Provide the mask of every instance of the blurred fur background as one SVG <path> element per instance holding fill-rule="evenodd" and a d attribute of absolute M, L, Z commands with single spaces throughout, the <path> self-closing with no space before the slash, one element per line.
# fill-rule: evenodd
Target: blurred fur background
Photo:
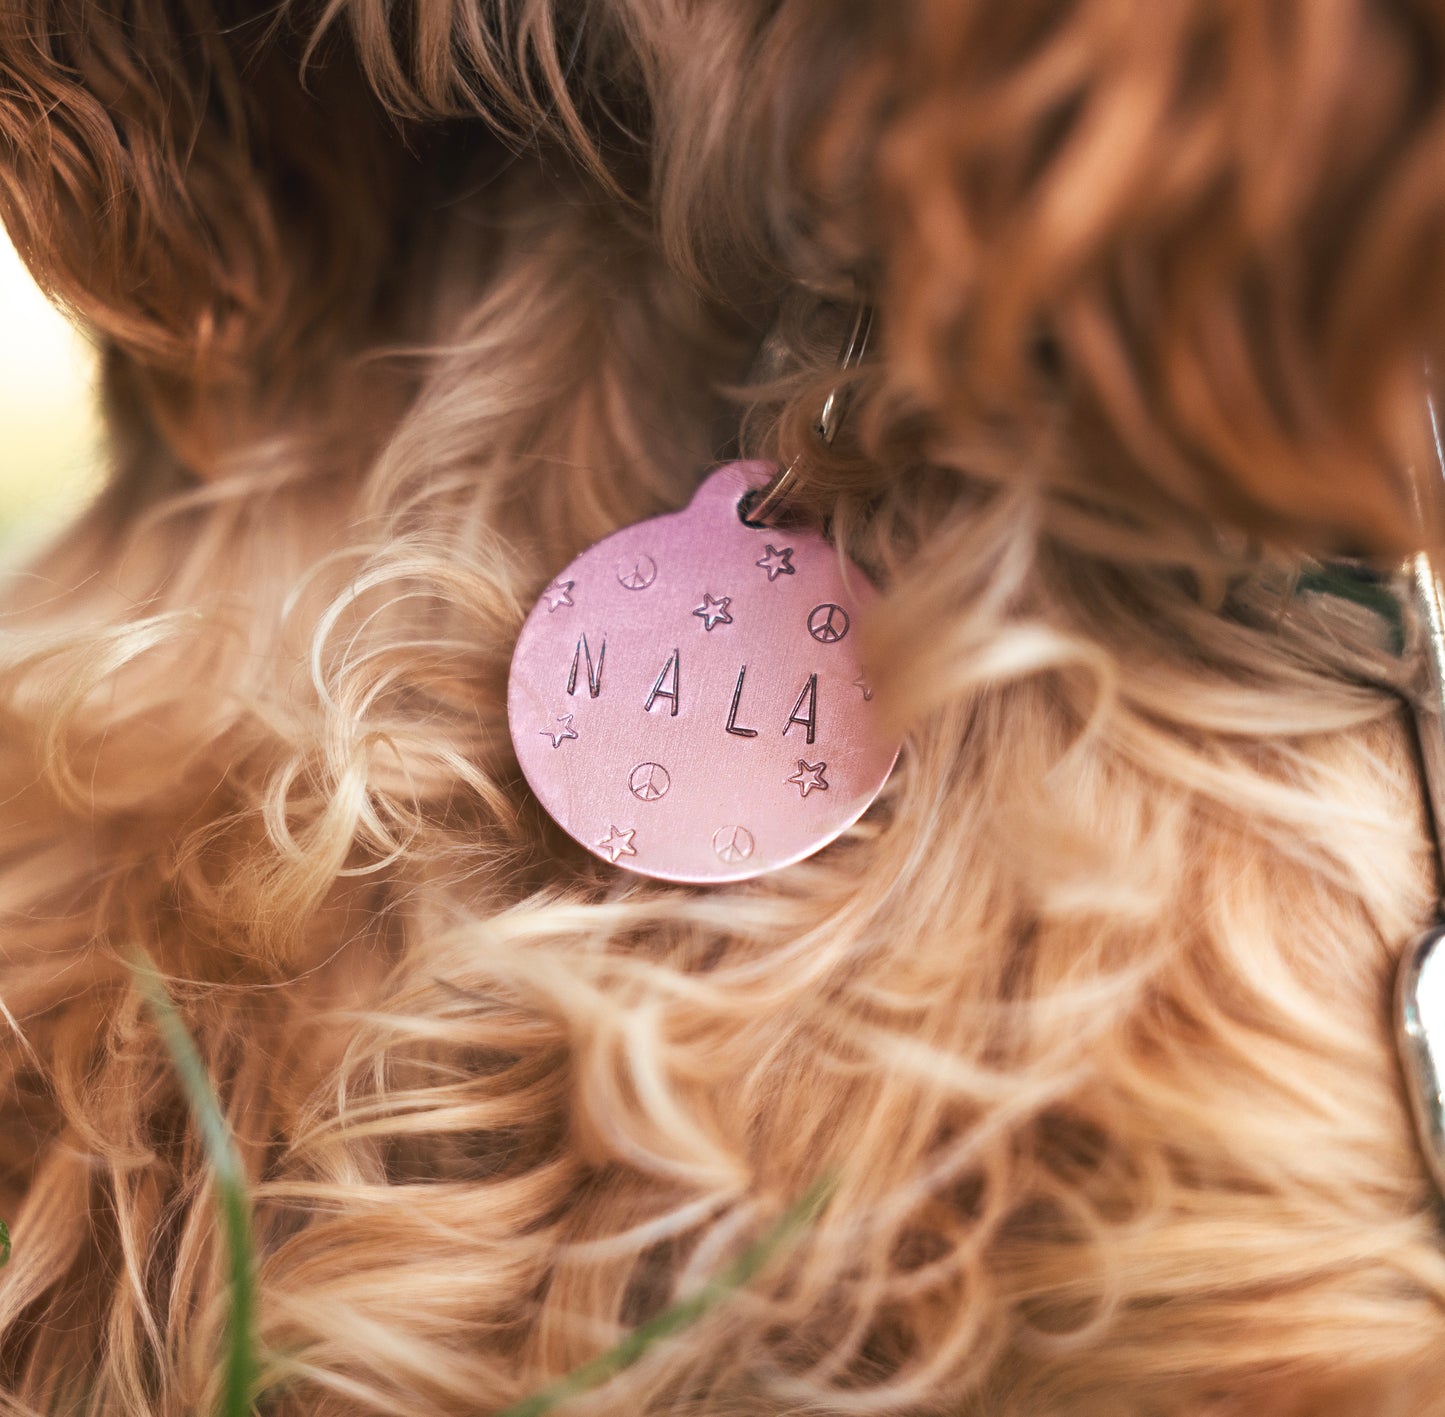
<path fill-rule="evenodd" d="M 621 1413 L 1368 1414 L 1445 1412 L 1445 1252 L 1395 1076 L 1386 1009 L 1391 961 L 1434 902 L 1416 772 L 1385 661 L 1286 597 L 1306 552 L 1396 552 L 1419 541 L 1407 473 L 1424 462 L 1421 377 L 1445 326 L 1445 4 L 1437 0 L 309 0 L 11 0 L 0 16 L 0 214 L 36 277 L 101 343 L 111 478 L 95 508 L 11 588 L 0 640 L 1 1213 L 14 1218 L 15 1258 L 0 1275 L 0 1409 L 15 1413 L 191 1414 L 215 1395 L 226 1294 L 203 1152 L 126 962 L 140 949 L 167 975 L 240 1141 L 255 1200 L 268 1414 L 484 1414 L 569 1370 L 712 1275 L 825 1173 L 837 1190 L 798 1251 L 579 1409 Z M 871 626 L 872 678 L 909 737 L 886 796 L 839 844 L 788 872 L 732 889 L 690 890 L 613 874 L 543 820 L 513 762 L 502 706 L 511 644 L 535 593 L 578 549 L 621 524 L 680 504 L 714 459 L 808 451 L 807 501 L 886 590 Z M 835 448 L 809 447 L 841 327 L 860 288 L 878 305 L 878 344 Z"/>

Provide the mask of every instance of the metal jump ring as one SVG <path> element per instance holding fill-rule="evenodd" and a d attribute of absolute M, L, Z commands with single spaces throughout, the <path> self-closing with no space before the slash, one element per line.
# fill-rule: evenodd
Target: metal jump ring
<path fill-rule="evenodd" d="M 801 479 L 800 456 L 788 464 L 763 488 L 745 498 L 740 507 L 740 514 L 746 524 L 758 527 L 771 526 Z M 845 372 L 857 366 L 865 356 L 872 330 L 873 312 L 871 305 L 860 303 L 856 309 L 852 327 L 840 350 L 838 364 L 840 371 Z M 814 431 L 824 446 L 831 445 L 841 424 L 848 402 L 849 390 L 840 383 L 830 391 L 822 406 Z"/>

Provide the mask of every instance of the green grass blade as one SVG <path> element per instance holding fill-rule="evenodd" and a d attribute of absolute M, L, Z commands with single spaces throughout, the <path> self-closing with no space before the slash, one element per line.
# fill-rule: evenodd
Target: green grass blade
<path fill-rule="evenodd" d="M 147 962 L 134 965 L 136 981 L 155 1018 L 201 1135 L 216 1181 L 228 1258 L 230 1302 L 224 1386 L 217 1417 L 249 1417 L 258 1366 L 254 1338 L 255 1279 L 250 1206 L 243 1173 L 230 1131 L 199 1054 L 159 975 Z M 543 1417 L 571 1398 L 601 1385 L 641 1359 L 654 1345 L 680 1332 L 747 1285 L 772 1258 L 786 1249 L 815 1222 L 833 1189 L 832 1179 L 821 1180 L 714 1280 L 625 1336 L 618 1344 L 545 1389 L 504 1410 L 496 1417 Z M 0 1221 L 0 1264 L 9 1254 L 9 1233 Z"/>
<path fill-rule="evenodd" d="M 833 1189 L 833 1181 L 827 1177 L 816 1184 L 728 1268 L 693 1295 L 679 1301 L 624 1337 L 618 1344 L 541 1391 L 501 1411 L 496 1417 L 543 1417 L 569 1399 L 602 1384 L 638 1361 L 655 1344 L 680 1332 L 748 1284 L 774 1256 L 783 1251 L 815 1223 Z"/>
<path fill-rule="evenodd" d="M 254 1339 L 254 1257 L 251 1230 L 251 1211 L 243 1172 L 230 1130 L 198 1051 L 159 974 L 143 960 L 133 965 L 136 982 L 153 1014 L 196 1123 L 215 1178 L 227 1253 L 230 1308 L 228 1317 L 223 1391 L 216 1417 L 246 1417 L 252 1410 L 252 1391 L 258 1367 Z"/>

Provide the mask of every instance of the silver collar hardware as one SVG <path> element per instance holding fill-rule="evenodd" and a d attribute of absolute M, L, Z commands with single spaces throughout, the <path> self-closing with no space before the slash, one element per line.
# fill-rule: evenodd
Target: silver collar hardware
<path fill-rule="evenodd" d="M 795 457 L 762 489 L 746 498 L 740 511 L 745 524 L 755 527 L 776 526 L 787 503 L 795 493 L 801 481 L 801 457 Z M 866 355 L 873 327 L 873 307 L 866 303 L 858 303 L 851 327 L 841 347 L 838 359 L 839 371 L 845 373 L 859 365 Z M 841 382 L 831 390 L 824 402 L 814 427 L 815 434 L 825 447 L 832 444 L 842 423 L 848 404 L 850 390 Z"/>
<path fill-rule="evenodd" d="M 1424 1158 L 1438 1191 L 1445 1197 L 1445 948 L 1445 914 L 1437 903 L 1437 920 L 1408 946 L 1400 959 L 1394 996 L 1393 1023 L 1407 1094 Z M 1410 696 L 1423 776 L 1428 820 L 1434 838 L 1439 872 L 1437 888 L 1445 881 L 1445 582 L 1428 554 L 1420 552 L 1402 567 L 1402 609 L 1406 612 L 1409 644 L 1419 668 Z M 1445 454 L 1438 414 L 1433 398 L 1427 400 L 1438 474 L 1445 478 Z"/>

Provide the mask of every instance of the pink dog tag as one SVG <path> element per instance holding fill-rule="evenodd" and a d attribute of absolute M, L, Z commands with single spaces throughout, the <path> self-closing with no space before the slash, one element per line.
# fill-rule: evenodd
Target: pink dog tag
<path fill-rule="evenodd" d="M 860 572 L 845 575 L 836 550 L 814 531 L 749 527 L 737 513 L 742 495 L 767 483 L 776 469 L 754 461 L 723 466 L 707 477 L 686 509 L 622 529 L 583 552 L 545 589 L 524 625 L 511 664 L 508 700 L 510 730 L 521 767 L 544 808 L 579 842 L 610 863 L 654 878 L 699 883 L 745 880 L 805 858 L 838 837 L 876 798 L 897 757 L 899 743 L 881 733 L 857 651 L 856 616 L 874 595 Z"/>

